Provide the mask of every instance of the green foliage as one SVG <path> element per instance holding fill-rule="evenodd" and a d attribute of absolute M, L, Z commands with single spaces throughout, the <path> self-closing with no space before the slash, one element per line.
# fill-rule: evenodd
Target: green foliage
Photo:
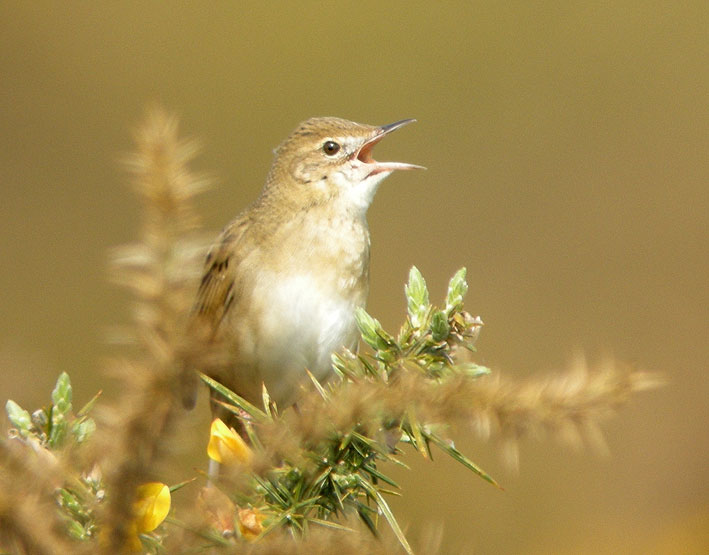
<path fill-rule="evenodd" d="M 68 436 L 73 441 L 80 444 L 87 440 L 92 434 L 96 426 L 92 418 L 88 417 L 87 412 L 99 397 L 100 392 L 77 414 L 72 413 L 72 396 L 73 392 L 69 375 L 64 371 L 58 378 L 51 395 L 52 403 L 48 406 L 35 411 L 31 414 L 12 400 L 8 400 L 6 404 L 6 412 L 10 421 L 21 438 L 36 440 L 41 446 L 54 450 L 63 447 L 67 442 Z"/>
<path fill-rule="evenodd" d="M 430 308 L 429 295 L 425 280 L 419 270 L 415 266 L 411 268 L 409 275 L 409 280 L 405 287 L 405 293 L 407 300 L 408 315 L 413 326 L 420 326 L 425 318 L 427 313 Z"/>
<path fill-rule="evenodd" d="M 431 458 L 431 447 L 436 447 L 487 481 L 496 485 L 493 479 L 440 435 L 437 423 L 421 421 L 414 403 L 400 398 L 395 381 L 409 375 L 431 381 L 431 387 L 443 379 L 474 379 L 488 372 L 486 368 L 471 362 L 456 362 L 455 356 L 460 347 L 471 352 L 483 322 L 462 311 L 462 300 L 467 288 L 464 269 L 456 273 L 450 283 L 443 310 L 431 305 L 425 280 L 417 268 L 412 268 L 405 288 L 408 311 L 408 318 L 395 337 L 384 330 L 380 322 L 360 308 L 355 315 L 363 341 L 374 351 L 369 355 L 333 355 L 333 366 L 338 377 L 323 385 L 311 376 L 320 400 L 302 408 L 306 412 L 336 415 L 318 422 L 326 428 L 321 436 L 304 435 L 298 453 L 284 453 L 276 466 L 252 473 L 249 486 L 232 493 L 241 506 L 249 505 L 267 516 L 262 536 L 285 526 L 298 535 L 305 533 L 310 525 L 338 526 L 335 521 L 343 515 L 356 514 L 372 532 L 377 533 L 379 517 L 383 517 L 408 553 L 411 549 L 386 500 L 387 495 L 395 494 L 400 487 L 381 470 L 384 463 L 403 465 L 400 444 L 409 444 L 424 457 Z M 268 427 L 289 426 L 270 407 L 268 393 L 264 393 L 264 409 L 257 408 L 205 375 L 201 375 L 204 381 L 229 401 L 225 404 L 243 423 L 255 450 L 264 449 Z M 387 388 L 393 392 L 391 406 L 365 409 L 368 415 L 335 422 L 339 407 L 346 404 L 347 390 L 354 384 L 370 384 Z"/>
<path fill-rule="evenodd" d="M 468 286 L 466 280 L 466 269 L 464 267 L 457 271 L 450 281 L 446 298 L 446 307 L 445 309 L 446 315 L 450 315 L 453 311 L 462 309 L 463 299 L 468 290 Z"/>
<path fill-rule="evenodd" d="M 6 412 L 10 421 L 21 436 L 26 438 L 30 435 L 32 428 L 32 420 L 28 411 L 25 410 L 12 400 L 8 400 L 6 404 Z"/>
<path fill-rule="evenodd" d="M 54 461 L 54 453 L 72 445 L 82 444 L 92 436 L 96 428 L 95 422 L 87 413 L 99 397 L 100 392 L 77 414 L 73 413 L 72 401 L 73 391 L 69 375 L 63 372 L 58 378 L 51 395 L 52 403 L 48 406 L 34 411 L 31 415 L 12 400 L 8 400 L 6 404 L 7 415 L 19 438 L 33 446 L 33 450 L 47 450 L 47 461 Z M 71 486 L 61 487 L 56 490 L 56 500 L 63 514 L 69 536 L 78 540 L 87 540 L 94 536 L 96 531 L 95 517 L 92 507 L 102 495 L 101 479 L 97 476 L 89 475 L 74 476 Z"/>
<path fill-rule="evenodd" d="M 356 308 L 355 316 L 363 341 L 373 349 L 377 350 L 386 351 L 391 348 L 394 344 L 393 338 L 388 333 L 384 331 L 379 321 L 372 317 L 363 308 Z"/>
<path fill-rule="evenodd" d="M 83 475 L 70 486 L 59 488 L 57 492 L 57 500 L 66 518 L 67 531 L 72 538 L 83 541 L 89 540 L 96 537 L 98 529 L 94 507 L 102 498 L 104 486 L 98 474 Z"/>
<path fill-rule="evenodd" d="M 429 294 L 424 278 L 414 266 L 409 273 L 409 281 L 405 288 L 408 311 L 408 318 L 395 339 L 382 328 L 381 324 L 362 309 L 357 310 L 356 317 L 363 339 L 374 351 L 374 357 L 380 365 L 376 371 L 365 361 L 360 358 L 360 365 L 350 369 L 357 375 L 362 372 L 369 375 L 386 375 L 403 367 L 409 369 L 416 368 L 430 379 L 463 374 L 472 378 L 490 372 L 486 367 L 470 362 L 455 362 L 455 350 L 461 347 L 472 352 L 476 350 L 474 345 L 483 324 L 481 320 L 463 311 L 463 297 L 467 291 L 466 274 L 465 268 L 460 269 L 450 281 L 443 311 L 429 303 Z M 336 356 L 334 360 L 335 368 L 342 376 L 347 376 L 345 359 Z"/>
<path fill-rule="evenodd" d="M 49 430 L 49 447 L 55 447 L 61 445 L 65 438 L 68 424 L 67 417 L 71 415 L 72 407 L 72 388 L 68 374 L 64 372 L 59 377 L 51 396 L 53 404 L 50 409 L 51 420 L 51 426 Z"/>
<path fill-rule="evenodd" d="M 499 487 L 494 479 L 458 449 L 445 434 L 447 424 L 457 419 L 455 411 L 475 410 L 475 397 L 458 398 L 461 390 L 471 393 L 486 382 L 472 383 L 490 371 L 471 359 L 483 321 L 463 311 L 463 298 L 468 289 L 463 268 L 451 278 L 442 309 L 431 304 L 425 280 L 416 268 L 412 268 L 405 290 L 408 316 L 395 336 L 364 310 L 358 310 L 355 315 L 363 340 L 372 350 L 358 355 L 346 352 L 332 356 L 334 377 L 324 384 L 309 374 L 313 389 L 299 400 L 297 409 L 279 412 L 264 386 L 261 407 L 256 406 L 204 374 L 200 378 L 223 398 L 221 403 L 240 422 L 243 436 L 248 439 L 250 453 L 234 474 L 225 473 L 202 491 L 191 521 L 207 522 L 207 526 L 186 524 L 173 517 L 170 522 L 193 532 L 202 550 L 232 548 L 238 542 L 307 537 L 312 526 L 352 532 L 343 522 L 354 515 L 375 535 L 384 520 L 407 553 L 413 552 L 386 499 L 399 493 L 399 486 L 387 473 L 391 465 L 406 466 L 402 460 L 408 450 L 430 459 L 436 451 L 444 453 L 487 482 Z M 97 511 L 118 490 L 107 490 L 98 464 L 89 469 L 69 470 L 74 447 L 88 441 L 97 427 L 88 414 L 99 395 L 74 414 L 70 376 L 62 373 L 52 392 L 50 405 L 30 413 L 10 399 L 5 406 L 11 424 L 10 437 L 22 446 L 18 460 L 23 468 L 28 455 L 37 457 L 42 472 L 47 469 L 60 478 L 48 495 L 56 501 L 66 534 L 89 552 L 100 549 Z M 559 423 L 580 422 L 587 428 L 593 420 L 583 414 L 597 404 L 604 413 L 629 391 L 648 382 L 642 375 L 630 375 L 630 385 L 614 379 L 578 382 L 570 385 L 532 386 L 519 393 L 520 399 L 540 399 L 538 407 L 514 401 L 514 390 L 490 381 L 485 394 L 497 396 L 496 421 L 518 432 L 536 419 L 550 427 L 561 427 Z M 170 550 L 170 536 L 165 530 L 139 534 L 140 543 L 150 554 Z M 122 518 L 135 518 L 134 493 L 128 494 L 129 510 Z M 170 487 L 175 493 L 192 480 Z M 211 501 L 204 491 L 222 495 Z M 10 474 L 4 485 L 13 484 L 14 475 Z M 478 407 L 478 417 L 488 409 Z M 136 528 L 133 520 L 122 524 Z M 131 457 L 131 452 L 120 452 L 120 456 Z M 561 406 L 561 414 L 551 414 Z"/>
<path fill-rule="evenodd" d="M 323 385 L 310 375 L 316 393 L 303 410 L 315 415 L 325 415 L 317 422 L 317 434 L 298 430 L 298 418 L 279 413 L 264 387 L 262 408 L 251 404 L 204 374 L 201 379 L 225 399 L 221 403 L 240 419 L 253 451 L 262 458 L 259 470 L 249 471 L 246 485 L 226 491 L 241 507 L 251 507 L 265 518 L 259 538 L 281 528 L 303 536 L 312 525 L 347 530 L 338 519 L 355 514 L 376 535 L 380 519 L 385 520 L 406 552 L 412 551 L 386 499 L 400 488 L 383 470 L 386 463 L 402 465 L 403 446 L 407 444 L 428 459 L 436 447 L 493 485 L 493 479 L 440 435 L 440 423 L 423 420 L 415 405 L 397 393 L 397 381 L 411 375 L 435 384 L 448 379 L 475 379 L 488 370 L 470 361 L 455 361 L 459 348 L 471 353 L 482 322 L 462 310 L 462 300 L 467 288 L 464 269 L 456 273 L 449 285 L 444 310 L 431 305 L 425 280 L 417 268 L 412 268 L 405 288 L 408 316 L 396 337 L 384 330 L 379 321 L 360 308 L 355 315 L 364 342 L 373 350 L 369 355 L 332 355 L 336 378 Z M 38 445 L 50 452 L 85 442 L 97 428 L 88 414 L 98 395 L 77 413 L 73 412 L 71 381 L 66 373 L 61 373 L 51 394 L 51 404 L 31 414 L 10 399 L 5 408 L 18 438 Z M 68 534 L 76 540 L 89 541 L 97 537 L 95 509 L 103 497 L 104 485 L 97 469 L 80 474 L 56 490 L 56 500 L 62 512 Z M 376 398 L 391 396 L 388 406 L 366 406 L 361 416 L 340 417 L 349 410 L 348 392 L 350 387 L 366 385 L 383 388 Z M 275 431 L 294 426 L 292 435 L 299 440 L 297 449 L 280 453 L 280 446 L 272 444 Z M 158 536 L 143 536 L 152 551 L 160 548 Z M 223 537 L 213 545 L 224 545 Z"/>

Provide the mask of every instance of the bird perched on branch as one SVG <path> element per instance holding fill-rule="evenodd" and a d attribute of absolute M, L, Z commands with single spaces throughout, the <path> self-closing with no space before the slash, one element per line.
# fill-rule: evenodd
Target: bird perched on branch
<path fill-rule="evenodd" d="M 294 402 L 298 384 L 306 377 L 306 368 L 318 379 L 326 378 L 331 369 L 331 354 L 345 347 L 354 350 L 359 337 L 354 311 L 366 303 L 369 285 L 370 239 L 365 215 L 379 184 L 394 171 L 422 168 L 412 164 L 374 161 L 371 150 L 387 134 L 415 120 L 410 119 L 383 126 L 370 126 L 332 117 L 318 117 L 302 122 L 275 151 L 275 157 L 261 194 L 255 202 L 226 227 L 208 253 L 193 315 L 207 342 L 218 346 L 218 356 L 199 369 L 257 406 L 261 404 L 263 383 L 280 408 Z M 184 393 L 185 406 L 193 406 L 196 393 L 193 389 Z M 213 413 L 222 414 L 217 404 L 212 403 Z"/>

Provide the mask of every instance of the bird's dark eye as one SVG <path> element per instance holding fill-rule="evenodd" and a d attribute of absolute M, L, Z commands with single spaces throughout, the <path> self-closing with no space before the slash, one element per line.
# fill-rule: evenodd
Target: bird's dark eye
<path fill-rule="evenodd" d="M 322 149 L 327 156 L 334 156 L 341 148 L 339 144 L 333 141 L 326 141 L 323 145 Z"/>

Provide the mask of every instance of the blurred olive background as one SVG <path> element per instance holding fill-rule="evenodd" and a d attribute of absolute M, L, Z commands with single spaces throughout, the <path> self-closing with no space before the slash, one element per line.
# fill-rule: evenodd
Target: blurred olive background
<path fill-rule="evenodd" d="M 3 2 L 0 6 L 0 286 L 3 317 L 0 323 L 0 395 L 32 408 L 44 403 L 60 370 L 71 372 L 79 406 L 98 388 L 112 389 L 101 369 L 107 327 L 128 319 L 126 296 L 106 283 L 107 248 L 135 239 L 140 213 L 117 160 L 131 147 L 131 131 L 151 103 L 159 103 L 180 115 L 183 133 L 201 138 L 205 147 L 195 167 L 215 174 L 218 186 L 198 201 L 207 227 L 215 232 L 258 194 L 275 147 L 298 122 L 313 115 L 334 115 L 378 125 L 409 117 L 419 120 L 378 146 L 377 157 L 424 164 L 429 171 L 395 175 L 384 183 L 369 213 L 373 242 L 371 311 L 392 329 L 404 316 L 403 284 L 411 264 L 421 268 L 437 300 L 455 269 L 467 265 L 470 287 L 466 306 L 487 322 L 479 344 L 481 362 L 517 378 L 563 369 L 578 349 L 595 362 L 607 354 L 668 375 L 669 387 L 637 396 L 606 428 L 611 457 L 569 451 L 549 439 L 523 443 L 519 476 L 505 469 L 494 446 L 459 432 L 458 445 L 505 485 L 501 493 L 440 456 L 433 463 L 411 456 L 412 470 L 397 473 L 406 493 L 394 502 L 413 542 L 442 528 L 444 553 L 699 553 L 709 548 L 708 288 L 709 130 L 709 5 L 705 2 L 620 2 L 616 3 L 518 2 L 383 3 L 284 3 Z M 206 433 L 208 418 L 204 403 L 184 437 Z M 203 462 L 203 436 L 185 443 L 184 455 Z"/>

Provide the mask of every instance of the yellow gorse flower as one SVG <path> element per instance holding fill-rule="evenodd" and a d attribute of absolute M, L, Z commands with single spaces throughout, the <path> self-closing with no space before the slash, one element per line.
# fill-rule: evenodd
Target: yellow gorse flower
<path fill-rule="evenodd" d="M 249 464 L 253 457 L 253 452 L 245 442 L 234 430 L 229 428 L 221 419 L 217 418 L 211 423 L 210 436 L 207 451 L 209 458 L 221 464 L 229 465 L 237 463 L 244 464 Z"/>
<path fill-rule="evenodd" d="M 132 550 L 137 551 L 141 550 L 141 544 L 139 538 L 139 534 L 150 532 L 156 529 L 164 520 L 167 516 L 169 512 L 171 504 L 171 497 L 169 487 L 163 483 L 157 482 L 151 482 L 139 486 L 136 491 L 136 498 L 133 505 L 134 518 L 131 524 L 131 536 L 129 539 L 129 543 Z"/>

